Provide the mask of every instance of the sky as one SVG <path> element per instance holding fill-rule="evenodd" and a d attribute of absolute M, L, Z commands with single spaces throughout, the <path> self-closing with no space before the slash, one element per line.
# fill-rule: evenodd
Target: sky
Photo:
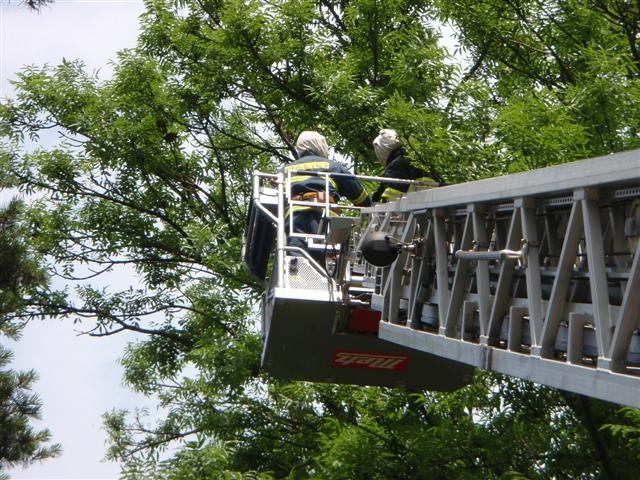
<path fill-rule="evenodd" d="M 33 387 L 43 402 L 42 421 L 34 424 L 37 429 L 47 428 L 52 432 L 53 441 L 62 444 L 64 451 L 61 457 L 34 464 L 26 469 L 16 468 L 9 471 L 12 479 L 116 479 L 120 469 L 116 463 L 102 461 L 106 448 L 106 434 L 102 427 L 101 415 L 114 408 L 133 409 L 137 407 L 153 407 L 153 402 L 129 391 L 122 385 L 122 369 L 118 362 L 126 344 L 136 338 L 118 335 L 106 338 L 93 338 L 79 334 L 78 327 L 69 320 L 48 320 L 29 324 L 19 342 L 14 342 L 0 336 L 0 342 L 15 353 L 12 368 L 20 370 L 35 369 L 40 377 Z M 21 6 L 18 0 L 0 0 L 0 97 L 7 98 L 13 93 L 9 80 L 25 65 L 57 65 L 63 59 L 83 59 L 89 72 L 97 71 L 100 79 L 107 79 L 112 72 L 109 62 L 116 59 L 116 51 L 135 46 L 139 28 L 139 16 L 144 10 L 143 0 L 56 0 L 38 14 Z M 112 277 L 114 289 L 125 288 L 128 277 Z M 0 191 L 0 203 L 7 202 L 9 193 Z"/>

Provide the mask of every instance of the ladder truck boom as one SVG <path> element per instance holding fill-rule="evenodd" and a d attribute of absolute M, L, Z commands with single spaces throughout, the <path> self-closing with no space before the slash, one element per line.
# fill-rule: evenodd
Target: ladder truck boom
<path fill-rule="evenodd" d="M 288 181 L 282 173 L 271 177 L 278 188 L 266 190 L 256 174 L 254 195 L 246 230 L 243 257 L 248 268 L 266 281 L 263 305 L 264 367 L 278 377 L 304 380 L 449 390 L 465 385 L 476 367 L 625 405 L 640 407 L 640 149 L 511 175 L 409 193 L 399 200 L 332 216 L 335 205 L 324 204 L 326 222 L 310 243 L 326 252 L 327 265 L 319 265 L 305 253 L 286 246 L 285 217 Z M 270 277 L 265 273 L 267 262 L 273 267 Z"/>

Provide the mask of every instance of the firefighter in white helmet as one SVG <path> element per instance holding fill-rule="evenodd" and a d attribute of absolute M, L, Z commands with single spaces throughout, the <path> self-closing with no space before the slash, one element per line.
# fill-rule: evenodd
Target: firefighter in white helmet
<path fill-rule="evenodd" d="M 377 137 L 373 140 L 373 146 L 376 157 L 383 167 L 385 177 L 408 180 L 414 180 L 435 185 L 436 183 L 425 171 L 412 165 L 403 148 L 396 131 L 392 129 L 382 129 Z M 384 202 L 396 200 L 403 196 L 406 192 L 417 188 L 410 188 L 411 184 L 394 182 L 382 182 L 372 198 L 374 202 Z"/>
<path fill-rule="evenodd" d="M 360 183 L 342 164 L 328 159 L 328 147 L 325 137 L 316 131 L 303 131 L 299 136 L 296 142 L 296 152 L 298 159 L 284 167 L 284 172 L 301 172 L 292 176 L 291 181 L 291 199 L 312 202 L 325 203 L 327 194 L 329 203 L 335 204 L 344 196 L 357 206 L 371 206 L 371 199 Z M 324 209 L 306 205 L 295 205 L 286 212 L 288 229 L 289 223 L 293 216 L 293 232 L 317 234 L 319 225 Z M 307 249 L 307 244 L 304 238 L 293 237 L 288 240 L 290 245 Z M 329 185 L 327 190 L 324 175 L 318 175 L 310 172 L 334 173 L 342 175 L 329 176 Z M 323 261 L 316 254 L 316 260 Z"/>

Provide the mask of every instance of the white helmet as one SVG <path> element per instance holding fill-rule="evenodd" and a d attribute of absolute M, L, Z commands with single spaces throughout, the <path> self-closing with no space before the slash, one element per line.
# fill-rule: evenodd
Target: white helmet
<path fill-rule="evenodd" d="M 319 133 L 314 131 L 302 131 L 300 134 L 296 142 L 296 149 L 298 156 L 302 155 L 305 151 L 310 151 L 321 157 L 328 158 L 328 145 L 325 137 Z"/>
<path fill-rule="evenodd" d="M 374 152 L 377 158 L 384 167 L 386 165 L 390 153 L 397 149 L 401 144 L 396 131 L 392 129 L 382 129 L 377 137 L 373 141 Z"/>

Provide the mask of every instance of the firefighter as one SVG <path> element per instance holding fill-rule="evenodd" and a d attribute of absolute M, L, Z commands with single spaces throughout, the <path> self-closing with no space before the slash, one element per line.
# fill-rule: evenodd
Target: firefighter
<path fill-rule="evenodd" d="M 427 183 L 436 183 L 425 171 L 412 165 L 405 153 L 396 131 L 392 129 L 382 129 L 373 142 L 374 153 L 384 169 L 384 177 L 408 180 L 416 180 Z M 414 186 L 407 183 L 382 182 L 372 198 L 374 202 L 386 202 L 396 200 L 403 196 L 408 191 L 419 189 Z"/>
<path fill-rule="evenodd" d="M 335 204 L 344 196 L 357 206 L 371 206 L 371 198 L 359 182 L 344 166 L 339 163 L 328 159 L 328 147 L 325 137 L 316 131 L 303 131 L 299 136 L 296 142 L 296 148 L 297 160 L 284 167 L 285 172 L 301 172 L 291 175 L 291 199 L 322 203 L 326 203 L 328 194 L 330 204 Z M 292 221 L 293 231 L 297 233 L 317 234 L 324 209 L 306 205 L 295 205 L 286 212 L 286 231 L 289 232 L 289 222 Z M 307 249 L 306 239 L 298 237 L 290 237 L 288 244 Z M 324 172 L 348 175 L 329 176 L 329 184 L 327 189 L 325 176 L 309 172 Z M 315 252 L 311 255 L 323 266 L 323 254 Z"/>

